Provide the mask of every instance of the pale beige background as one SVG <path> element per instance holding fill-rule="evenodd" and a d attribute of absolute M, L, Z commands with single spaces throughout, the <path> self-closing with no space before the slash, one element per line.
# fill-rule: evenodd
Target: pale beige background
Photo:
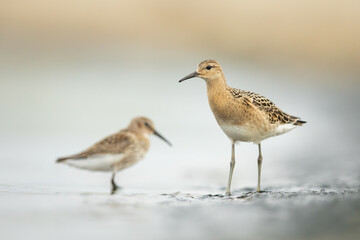
<path fill-rule="evenodd" d="M 0 220 L 2 239 L 48 238 L 110 239 L 114 238 L 131 239 L 212 239 L 257 239 L 304 238 L 323 239 L 358 236 L 359 212 L 358 196 L 336 195 L 346 189 L 359 189 L 359 126 L 360 1 L 288 1 L 284 0 L 266 1 L 117 1 L 113 0 L 43 1 L 3 1 L 0 5 Z M 309 123 L 285 135 L 263 141 L 263 189 L 298 193 L 310 189 L 333 191 L 335 195 L 318 196 L 314 193 L 301 197 L 257 199 L 247 202 L 202 199 L 202 194 L 223 194 L 227 178 L 230 155 L 230 143 L 217 125 L 208 106 L 205 85 L 200 78 L 179 84 L 178 80 L 195 69 L 198 62 L 212 57 L 221 63 L 230 86 L 258 92 L 273 100 L 284 111 L 300 116 Z M 151 138 L 152 146 L 144 161 L 118 174 L 117 182 L 124 187 L 123 195 L 108 197 L 110 174 L 83 171 L 54 163 L 57 157 L 77 152 L 127 125 L 131 117 L 144 114 L 153 120 L 158 130 L 173 143 L 172 149 L 155 137 Z M 239 193 L 255 190 L 257 175 L 257 149 L 255 145 L 243 143 L 236 147 L 237 159 L 232 188 Z M 179 198 L 160 195 L 181 192 Z"/>

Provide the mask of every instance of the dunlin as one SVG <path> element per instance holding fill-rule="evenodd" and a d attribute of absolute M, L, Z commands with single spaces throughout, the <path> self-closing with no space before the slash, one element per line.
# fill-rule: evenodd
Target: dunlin
<path fill-rule="evenodd" d="M 268 99 L 258 94 L 243 90 L 232 88 L 227 85 L 222 69 L 218 62 L 214 60 L 205 60 L 199 64 L 196 71 L 182 78 L 179 82 L 192 78 L 197 77 L 204 79 L 207 86 L 207 92 L 209 104 L 218 124 L 231 141 L 231 153 L 230 169 L 226 191 L 227 194 L 230 194 L 231 181 L 235 164 L 235 144 L 237 141 L 246 142 L 252 142 L 258 145 L 259 154 L 257 159 L 258 165 L 258 178 L 257 191 L 260 192 L 261 167 L 263 158 L 261 151 L 261 141 L 267 138 L 283 134 L 306 122 L 297 117 L 285 113 L 277 107 Z"/>
<path fill-rule="evenodd" d="M 114 194 L 119 187 L 115 183 L 114 177 L 118 171 L 133 165 L 143 158 L 147 152 L 150 144 L 149 137 L 150 134 L 154 134 L 163 140 L 171 146 L 171 143 L 167 140 L 155 130 L 153 122 L 149 119 L 144 117 L 137 117 L 132 120 L 128 126 L 128 127 L 114 134 L 109 136 L 98 142 L 86 150 L 77 154 L 71 156 L 60 158 L 56 161 L 61 164 L 62 162 L 74 167 L 95 171 L 111 171 L 112 173 L 111 181 L 112 187 L 111 192 Z"/>

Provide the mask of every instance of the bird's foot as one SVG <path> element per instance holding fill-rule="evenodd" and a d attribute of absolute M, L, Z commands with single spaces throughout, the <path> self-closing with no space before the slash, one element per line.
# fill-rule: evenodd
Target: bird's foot
<path fill-rule="evenodd" d="M 116 193 L 117 191 L 122 189 L 120 186 L 116 185 L 112 185 L 111 194 L 112 195 Z"/>
<path fill-rule="evenodd" d="M 260 193 L 265 193 L 267 191 L 257 189 L 257 191 L 255 192 Z"/>

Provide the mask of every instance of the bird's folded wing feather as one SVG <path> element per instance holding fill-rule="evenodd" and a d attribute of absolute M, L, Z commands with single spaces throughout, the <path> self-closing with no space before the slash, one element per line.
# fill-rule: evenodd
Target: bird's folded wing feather
<path fill-rule="evenodd" d="M 123 132 L 112 135 L 109 136 L 100 141 L 81 153 L 66 157 L 57 159 L 57 162 L 61 162 L 66 160 L 69 159 L 76 159 L 78 160 L 85 159 L 93 155 L 100 154 L 119 154 L 129 150 L 134 147 L 135 144 L 133 140 L 134 136 L 128 132 L 124 131 Z"/>
<path fill-rule="evenodd" d="M 296 123 L 300 118 L 293 116 L 290 115 L 282 111 L 271 101 L 265 97 L 253 92 L 241 90 L 233 88 L 229 91 L 232 93 L 234 97 L 238 98 L 242 98 L 245 103 L 249 105 L 252 105 L 257 108 L 261 111 L 265 112 L 268 117 L 270 122 L 273 124 L 287 124 Z"/>

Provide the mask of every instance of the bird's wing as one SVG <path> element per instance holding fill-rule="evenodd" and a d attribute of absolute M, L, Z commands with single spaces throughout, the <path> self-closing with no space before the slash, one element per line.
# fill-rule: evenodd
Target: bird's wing
<path fill-rule="evenodd" d="M 307 122 L 301 120 L 297 117 L 288 114 L 279 109 L 274 103 L 265 97 L 256 93 L 248 91 L 232 88 L 230 90 L 234 97 L 238 98 L 242 98 L 245 104 L 250 105 L 252 105 L 257 108 L 268 116 L 269 121 L 273 124 L 291 124 L 300 125 Z"/>
<path fill-rule="evenodd" d="M 117 133 L 109 136 L 100 141 L 81 153 L 66 157 L 60 158 L 56 161 L 58 162 L 62 162 L 68 159 L 76 159 L 78 160 L 87 158 L 92 155 L 101 154 L 119 154 L 134 148 L 135 145 L 134 136 L 133 134 L 127 131 L 122 131 L 119 133 Z"/>

